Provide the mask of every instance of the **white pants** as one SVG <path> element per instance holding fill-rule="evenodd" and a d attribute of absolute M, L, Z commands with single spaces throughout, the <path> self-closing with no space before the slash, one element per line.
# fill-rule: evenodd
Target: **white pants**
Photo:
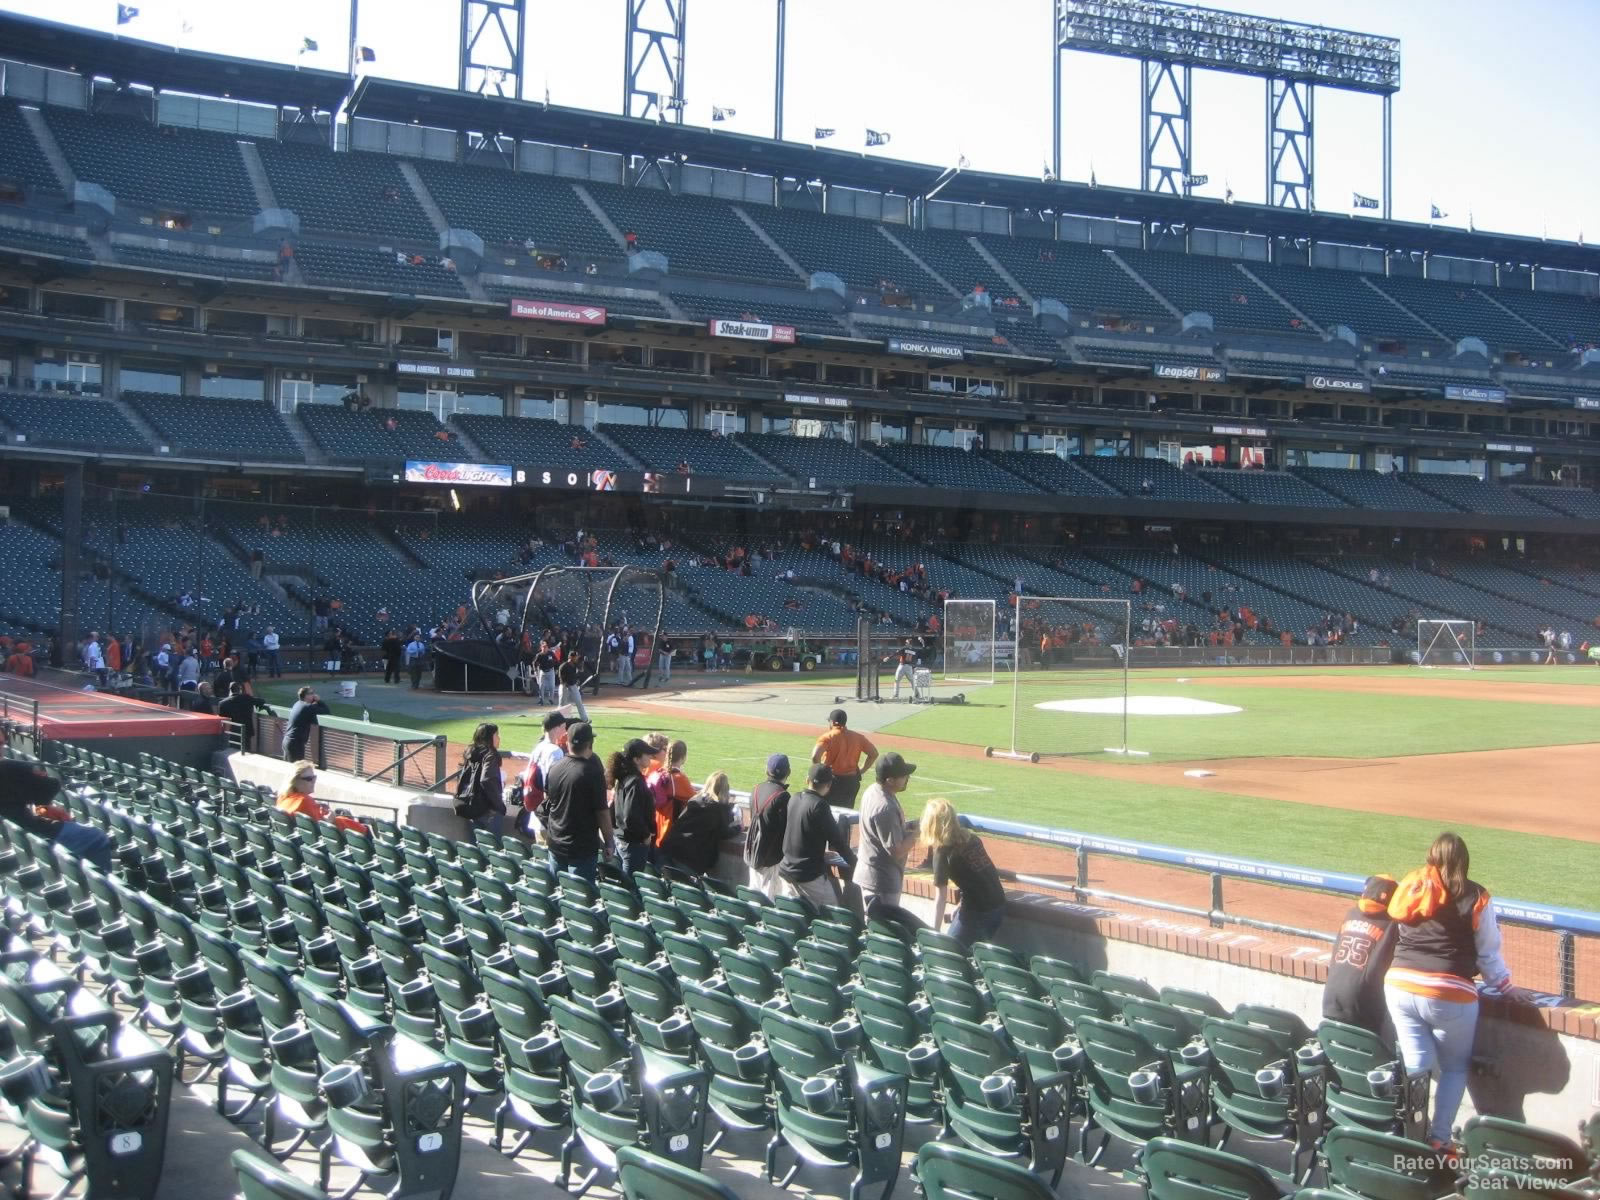
<path fill-rule="evenodd" d="M 542 671 L 537 673 L 538 695 L 541 704 L 554 704 L 558 693 L 557 678 L 554 671 Z"/>
<path fill-rule="evenodd" d="M 631 684 L 633 677 L 633 658 L 624 652 L 619 654 L 617 662 L 617 684 L 624 686 Z"/>
<path fill-rule="evenodd" d="M 1427 1137 L 1440 1141 L 1449 1141 L 1457 1111 L 1466 1090 L 1479 1008 L 1478 1002 L 1464 1003 L 1428 998 L 1387 986 L 1384 997 L 1395 1029 L 1404 1067 L 1409 1072 L 1438 1069 L 1438 1080 L 1434 1093 L 1434 1110 Z"/>
<path fill-rule="evenodd" d="M 578 685 L 560 687 L 557 707 L 565 707 L 570 704 L 575 708 L 581 720 L 588 721 L 589 717 L 581 695 L 581 689 Z"/>
<path fill-rule="evenodd" d="M 747 864 L 749 875 L 749 886 L 765 895 L 770 899 L 776 899 L 781 893 L 779 889 L 781 881 L 777 873 L 777 865 L 767 868 L 758 868 Z"/>
<path fill-rule="evenodd" d="M 897 665 L 894 677 L 894 696 L 898 699 L 902 679 L 909 684 L 914 684 L 914 676 L 912 666 L 902 663 Z"/>

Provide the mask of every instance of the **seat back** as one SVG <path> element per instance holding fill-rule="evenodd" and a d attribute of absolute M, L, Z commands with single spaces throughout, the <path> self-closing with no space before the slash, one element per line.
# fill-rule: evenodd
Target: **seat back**
<path fill-rule="evenodd" d="M 1278 1200 L 1280 1189 L 1267 1169 L 1248 1159 L 1220 1150 L 1164 1137 L 1156 1137 L 1147 1142 L 1141 1162 L 1147 1177 L 1147 1193 L 1151 1200 Z"/>
<path fill-rule="evenodd" d="M 1574 1141 L 1555 1132 L 1504 1118 L 1478 1115 L 1469 1120 L 1463 1129 L 1461 1137 L 1471 1173 L 1478 1173 L 1482 1169 L 1502 1169 L 1543 1181 L 1569 1182 L 1581 1179 L 1590 1173 L 1591 1165 L 1588 1154 Z"/>
<path fill-rule="evenodd" d="M 1054 1200 L 1054 1192 L 1047 1182 L 1035 1175 L 1023 1165 L 976 1150 L 954 1144 L 930 1141 L 923 1144 L 917 1154 L 917 1174 L 927 1200 Z"/>
<path fill-rule="evenodd" d="M 626 1200 L 739 1200 L 738 1195 L 704 1174 L 632 1146 L 623 1146 L 616 1151 L 619 1187 Z"/>
<path fill-rule="evenodd" d="M 320 1189 L 299 1179 L 279 1165 L 275 1160 L 254 1150 L 235 1150 L 230 1159 L 243 1200 L 328 1200 L 328 1195 Z"/>
<path fill-rule="evenodd" d="M 1434 1200 L 1455 1190 L 1455 1175 L 1428 1144 L 1356 1126 L 1342 1125 L 1329 1129 L 1322 1148 L 1331 1187 L 1376 1200 Z"/>

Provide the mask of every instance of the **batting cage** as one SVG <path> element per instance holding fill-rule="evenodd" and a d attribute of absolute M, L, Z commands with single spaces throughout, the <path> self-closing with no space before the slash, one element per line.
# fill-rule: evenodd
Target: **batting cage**
<path fill-rule="evenodd" d="M 654 648 L 661 636 L 665 597 L 663 576 L 657 570 L 638 567 L 549 566 L 532 573 L 473 583 L 469 614 L 484 637 L 478 640 L 436 643 L 435 687 L 443 691 L 530 690 L 530 652 L 546 637 L 561 637 L 584 658 L 584 679 L 603 673 L 614 685 L 648 687 L 654 664 Z M 628 661 L 625 648 L 631 634 L 635 650 Z M 615 633 L 617 646 L 614 650 L 608 635 Z"/>

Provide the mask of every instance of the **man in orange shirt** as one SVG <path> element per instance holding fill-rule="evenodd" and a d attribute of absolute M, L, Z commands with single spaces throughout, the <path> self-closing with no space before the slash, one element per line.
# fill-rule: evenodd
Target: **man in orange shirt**
<path fill-rule="evenodd" d="M 830 712 L 828 730 L 817 740 L 811 760 L 813 764 L 824 763 L 833 771 L 834 782 L 828 796 L 830 806 L 854 809 L 862 773 L 872 767 L 878 757 L 878 750 L 870 740 L 847 727 L 847 714 L 842 708 Z"/>

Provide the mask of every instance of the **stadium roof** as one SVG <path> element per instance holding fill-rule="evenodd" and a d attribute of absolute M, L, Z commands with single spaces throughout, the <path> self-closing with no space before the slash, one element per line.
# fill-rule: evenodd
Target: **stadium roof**
<path fill-rule="evenodd" d="M 946 172 L 944 168 L 839 149 L 716 130 L 369 77 L 358 83 L 350 111 L 368 119 L 506 136 L 557 145 L 579 146 L 621 155 L 673 160 L 729 170 L 740 170 L 915 197 L 927 194 Z M 959 171 L 939 190 L 937 199 L 1117 219 L 1428 252 L 1441 255 L 1600 272 L 1600 248 L 1515 235 L 1475 232 L 1419 223 L 1360 218 L 1335 212 L 1301 210 L 983 172 Z"/>
<path fill-rule="evenodd" d="M 332 112 L 350 91 L 351 79 L 345 73 L 268 63 L 258 60 L 200 52 L 8 13 L 0 13 L 0 52 L 14 60 L 63 71 L 149 86 L 159 91 L 173 91 L 281 106 L 312 106 Z"/>

